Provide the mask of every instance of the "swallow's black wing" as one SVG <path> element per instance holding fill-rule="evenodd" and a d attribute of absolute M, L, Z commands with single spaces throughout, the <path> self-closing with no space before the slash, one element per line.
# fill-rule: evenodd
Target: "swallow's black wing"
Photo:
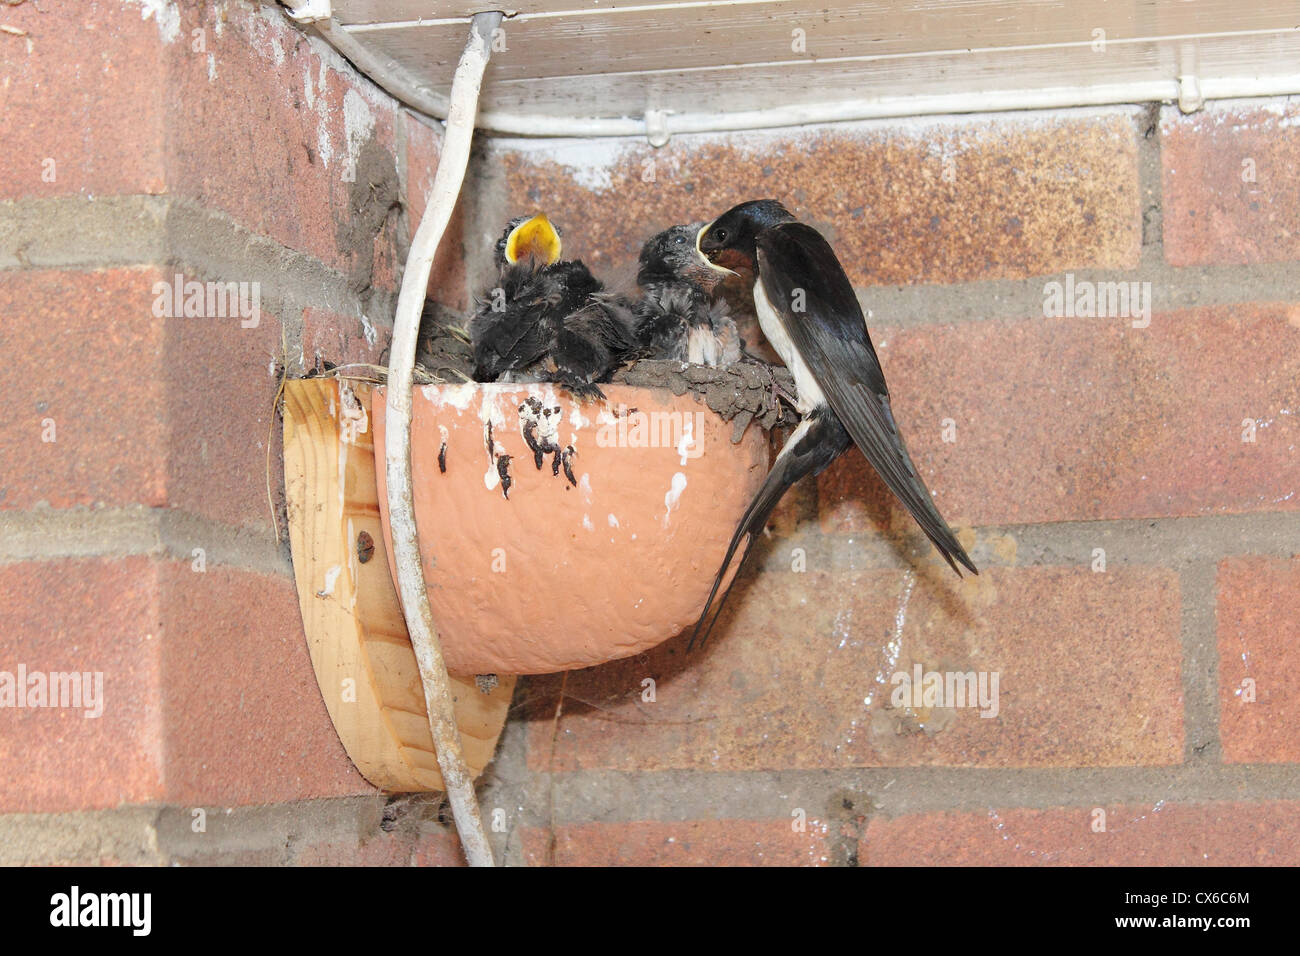
<path fill-rule="evenodd" d="M 758 238 L 758 271 L 762 288 L 792 344 L 851 437 L 885 482 L 904 504 L 939 551 L 960 576 L 957 561 L 974 573 L 979 573 L 939 512 L 910 458 L 892 415 L 887 386 L 863 316 L 850 282 L 829 244 L 815 229 L 796 221 L 765 230 Z"/>
<path fill-rule="evenodd" d="M 544 356 L 554 336 L 554 308 L 549 301 L 552 291 L 546 276 L 533 270 L 530 264 L 511 265 L 502 272 L 499 285 L 479 306 L 468 326 L 476 364 L 475 378 L 480 381 L 495 381 L 504 373 L 524 370 Z"/>
<path fill-rule="evenodd" d="M 608 380 L 611 374 L 637 347 L 633 326 L 632 305 L 621 296 L 606 292 L 602 283 L 579 261 L 561 264 L 569 267 L 566 277 L 564 304 L 566 312 L 560 324 L 551 355 L 555 365 L 557 381 L 569 387 L 575 394 L 604 397 L 594 383 Z"/>

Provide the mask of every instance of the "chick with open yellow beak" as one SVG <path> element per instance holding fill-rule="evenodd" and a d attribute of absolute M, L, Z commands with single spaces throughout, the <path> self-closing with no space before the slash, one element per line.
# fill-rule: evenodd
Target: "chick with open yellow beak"
<path fill-rule="evenodd" d="M 543 212 L 530 218 L 512 221 L 505 235 L 505 244 L 502 254 L 507 263 L 514 264 L 531 259 L 536 266 L 550 266 L 559 261 L 562 251 L 562 242 L 559 232 Z"/>
<path fill-rule="evenodd" d="M 529 217 L 519 217 L 510 221 L 494 249 L 498 273 L 496 286 L 479 295 L 479 304 L 468 325 L 475 362 L 475 378 L 479 381 L 552 382 L 567 388 L 575 395 L 587 399 L 602 395 L 596 383 L 605 381 L 636 345 L 624 310 L 614 308 L 602 284 L 580 260 L 562 260 L 561 230 L 543 212 Z"/>

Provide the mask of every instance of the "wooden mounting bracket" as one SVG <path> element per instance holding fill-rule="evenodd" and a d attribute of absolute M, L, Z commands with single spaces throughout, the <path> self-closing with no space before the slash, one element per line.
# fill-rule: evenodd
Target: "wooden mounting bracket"
<path fill-rule="evenodd" d="M 284 397 L 284 460 L 291 547 L 302 616 L 313 666 L 328 710 L 347 753 L 368 781 L 385 790 L 402 792 L 444 789 L 435 754 L 417 665 L 390 573 L 379 509 L 372 428 L 369 419 L 369 385 L 323 378 L 286 381 Z M 466 762 L 476 777 L 490 761 L 507 715 L 516 676 L 497 675 L 496 686 L 484 693 L 473 676 L 452 676 L 456 712 Z"/>

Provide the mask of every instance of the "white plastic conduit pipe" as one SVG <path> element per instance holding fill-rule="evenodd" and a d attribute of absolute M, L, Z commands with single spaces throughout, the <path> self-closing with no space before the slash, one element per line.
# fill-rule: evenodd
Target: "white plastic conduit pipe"
<path fill-rule="evenodd" d="M 427 595 L 414 515 L 410 443 L 413 371 L 419 324 L 433 262 L 463 184 L 477 115 L 481 82 L 489 59 L 492 34 L 502 20 L 501 12 L 479 13 L 472 18 L 469 38 L 454 74 L 444 140 L 430 197 L 412 243 L 398 298 L 387 383 L 385 461 L 389 512 L 399 593 L 422 681 L 436 755 L 463 848 L 470 866 L 493 866 L 492 852 L 485 835 L 470 773 L 464 761 L 447 674 Z"/>
<path fill-rule="evenodd" d="M 841 100 L 739 111 L 662 114 L 657 117 L 573 117 L 486 111 L 479 117 L 480 128 L 500 134 L 528 137 L 648 137 L 656 146 L 677 134 L 740 131 L 914 116 L 1063 108 L 1153 102 L 1178 102 L 1186 112 L 1198 109 L 1204 100 L 1300 94 L 1300 74 L 1251 76 L 1199 77 L 1187 71 L 1185 63 L 1178 76 L 1079 86 L 997 90 L 961 90 L 956 92 Z M 359 41 L 334 18 L 324 0 L 315 0 L 321 7 L 309 15 L 307 4 L 293 14 L 299 20 L 310 23 L 335 47 L 381 87 L 407 105 L 437 119 L 446 116 L 449 108 L 442 94 L 413 78 L 401 64 Z M 1061 45 L 1064 49 L 1084 46 L 1086 42 Z M 1195 99 L 1188 96 L 1193 85 L 1198 88 Z M 1262 35 L 1277 31 L 1256 31 Z"/>

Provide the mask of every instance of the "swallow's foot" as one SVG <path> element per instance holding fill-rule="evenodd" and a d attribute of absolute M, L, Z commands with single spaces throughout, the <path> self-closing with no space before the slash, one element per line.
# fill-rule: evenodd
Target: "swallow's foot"
<path fill-rule="evenodd" d="M 785 391 L 773 372 L 772 378 L 771 393 L 774 412 L 781 418 L 781 403 L 784 399 L 785 404 L 791 408 L 797 410 L 797 398 Z"/>
<path fill-rule="evenodd" d="M 595 401 L 603 401 L 605 396 L 602 390 L 596 385 L 592 383 L 580 383 L 564 382 L 560 384 L 582 403 L 589 403 Z"/>
<path fill-rule="evenodd" d="M 783 399 L 791 408 L 797 408 L 797 399 L 784 389 L 776 375 L 775 365 L 746 353 L 741 357 L 741 363 L 759 368 L 761 376 L 766 377 L 771 411 L 778 418 L 782 417 L 781 412 L 781 403 Z"/>

